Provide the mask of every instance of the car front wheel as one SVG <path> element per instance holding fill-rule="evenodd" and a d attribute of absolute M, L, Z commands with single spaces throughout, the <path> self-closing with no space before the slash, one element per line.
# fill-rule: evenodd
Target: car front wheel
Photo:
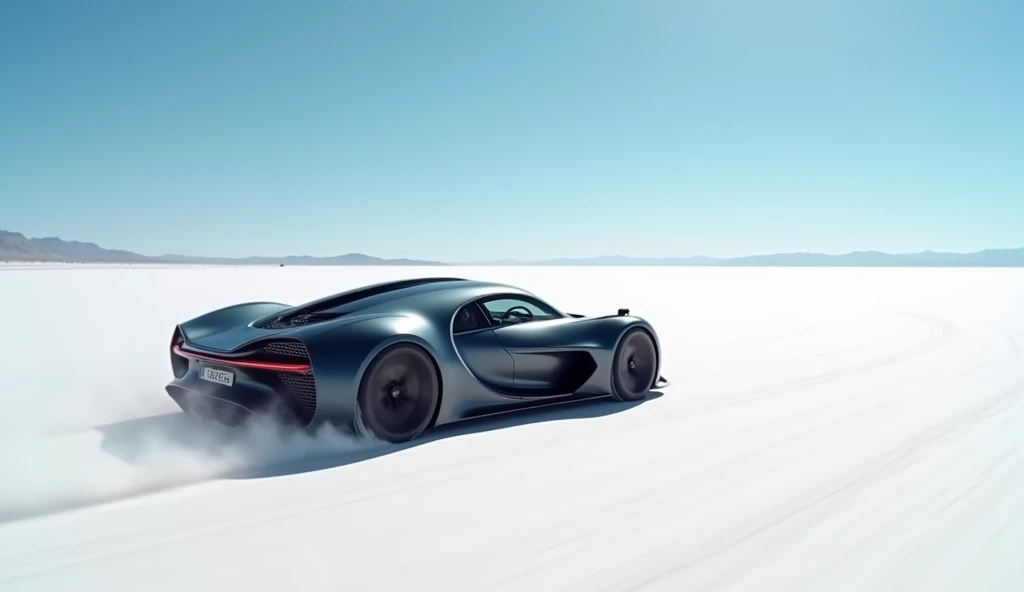
<path fill-rule="evenodd" d="M 619 401 L 635 401 L 643 399 L 655 383 L 658 365 L 658 354 L 653 340 L 648 332 L 640 328 L 632 328 L 626 332 L 620 341 L 614 355 L 611 372 L 612 396 Z"/>

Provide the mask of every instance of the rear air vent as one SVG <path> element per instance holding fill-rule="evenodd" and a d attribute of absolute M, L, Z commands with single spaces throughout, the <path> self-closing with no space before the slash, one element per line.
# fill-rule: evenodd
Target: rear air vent
<path fill-rule="evenodd" d="M 255 323 L 252 325 L 257 328 L 269 329 L 287 329 L 315 324 L 335 319 L 347 313 L 314 312 L 296 315 L 280 316 Z"/>
<path fill-rule="evenodd" d="M 271 342 L 264 346 L 263 351 L 273 355 L 288 356 L 305 359 L 307 362 L 309 358 L 308 352 L 305 346 L 301 341 L 277 341 Z"/>
<path fill-rule="evenodd" d="M 316 389 L 314 376 L 310 373 L 301 375 L 281 373 L 278 376 L 295 403 L 295 410 L 300 420 L 307 425 L 311 422 L 316 412 L 317 402 Z"/>
<path fill-rule="evenodd" d="M 309 424 L 315 414 L 317 406 L 316 386 L 312 368 L 304 373 L 295 373 L 281 372 L 277 375 L 280 382 L 280 390 L 292 400 L 294 409 L 300 421 L 304 424 Z M 276 340 L 265 343 L 259 351 L 259 357 L 284 362 L 310 362 L 308 351 L 304 343 L 299 340 Z"/>

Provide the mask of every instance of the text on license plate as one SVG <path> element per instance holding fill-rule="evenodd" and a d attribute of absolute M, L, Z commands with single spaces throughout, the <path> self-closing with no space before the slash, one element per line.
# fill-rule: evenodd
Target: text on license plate
<path fill-rule="evenodd" d="M 234 374 L 228 371 L 220 370 L 208 367 L 202 367 L 199 373 L 199 377 L 204 380 L 232 387 L 234 379 Z"/>

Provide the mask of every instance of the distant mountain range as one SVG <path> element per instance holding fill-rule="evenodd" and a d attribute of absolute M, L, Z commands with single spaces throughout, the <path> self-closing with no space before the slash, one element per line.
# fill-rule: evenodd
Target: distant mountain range
<path fill-rule="evenodd" d="M 157 256 L 148 256 L 129 251 L 103 248 L 94 243 L 75 241 L 66 241 L 56 237 L 28 238 L 19 233 L 0 230 L 0 261 L 90 263 L 151 263 L 212 264 L 245 265 L 385 265 L 408 266 L 424 265 L 431 266 L 443 265 L 441 262 L 411 259 L 385 259 L 359 253 L 352 253 L 328 257 L 297 256 L 228 258 L 224 257 L 201 257 L 173 254 Z"/>
<path fill-rule="evenodd" d="M 860 251 L 839 255 L 812 253 L 788 253 L 726 258 L 696 256 L 655 258 L 651 257 L 604 256 L 586 258 L 558 258 L 535 261 L 525 260 L 506 260 L 457 263 L 463 265 L 488 265 L 503 266 L 526 265 L 559 266 L 746 266 L 775 267 L 1024 267 L 1024 248 L 1011 249 L 991 249 L 970 253 L 949 253 L 929 251 L 901 254 L 892 254 L 876 251 Z M 326 257 L 300 256 L 256 256 L 240 258 L 200 257 L 172 254 L 157 256 L 148 256 L 124 250 L 106 249 L 93 243 L 64 240 L 56 237 L 28 238 L 19 233 L 0 230 L 0 261 L 90 263 L 161 263 L 251 265 L 302 265 L 313 266 L 347 265 L 430 266 L 453 265 L 445 262 L 414 259 L 386 259 L 359 253 L 351 253 Z"/>
<path fill-rule="evenodd" d="M 859 251 L 836 255 L 803 252 L 756 255 L 731 258 L 721 258 L 701 256 L 681 257 L 649 257 L 603 256 L 588 258 L 560 258 L 537 261 L 504 260 L 480 264 L 497 265 L 567 266 L 722 266 L 745 267 L 1024 267 L 1024 248 L 1011 249 L 992 249 L 969 253 L 953 253 L 929 251 L 901 254 L 892 254 L 879 251 Z"/>

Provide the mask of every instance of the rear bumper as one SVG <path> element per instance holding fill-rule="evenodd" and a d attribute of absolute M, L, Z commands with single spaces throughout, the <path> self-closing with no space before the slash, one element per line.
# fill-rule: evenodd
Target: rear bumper
<path fill-rule="evenodd" d="M 171 349 L 172 367 L 175 378 L 164 389 L 182 410 L 191 415 L 230 425 L 237 425 L 255 417 L 264 417 L 280 423 L 303 426 L 311 425 L 317 409 L 316 382 L 307 358 L 296 356 L 297 360 L 285 362 L 254 361 L 246 356 L 230 359 L 185 350 L 176 345 Z M 228 384 L 201 379 L 200 373 L 204 367 L 230 374 L 232 378 Z M 300 342 L 291 342 L 284 345 L 294 348 Z M 298 353 L 305 354 L 305 348 L 301 347 Z"/>
<path fill-rule="evenodd" d="M 195 417 L 216 421 L 225 425 L 236 426 L 258 417 L 269 419 L 277 423 L 294 424 L 304 424 L 292 401 L 269 386 L 251 381 L 240 380 L 230 387 L 213 384 L 199 379 L 195 371 L 191 371 L 184 376 L 169 383 L 165 389 L 174 402 L 186 413 Z"/>
<path fill-rule="evenodd" d="M 190 391 L 178 385 L 171 384 L 166 387 L 168 393 L 184 412 L 191 416 L 203 419 L 213 420 L 226 425 L 235 426 L 245 423 L 257 415 L 254 411 L 236 402 L 195 391 Z"/>

